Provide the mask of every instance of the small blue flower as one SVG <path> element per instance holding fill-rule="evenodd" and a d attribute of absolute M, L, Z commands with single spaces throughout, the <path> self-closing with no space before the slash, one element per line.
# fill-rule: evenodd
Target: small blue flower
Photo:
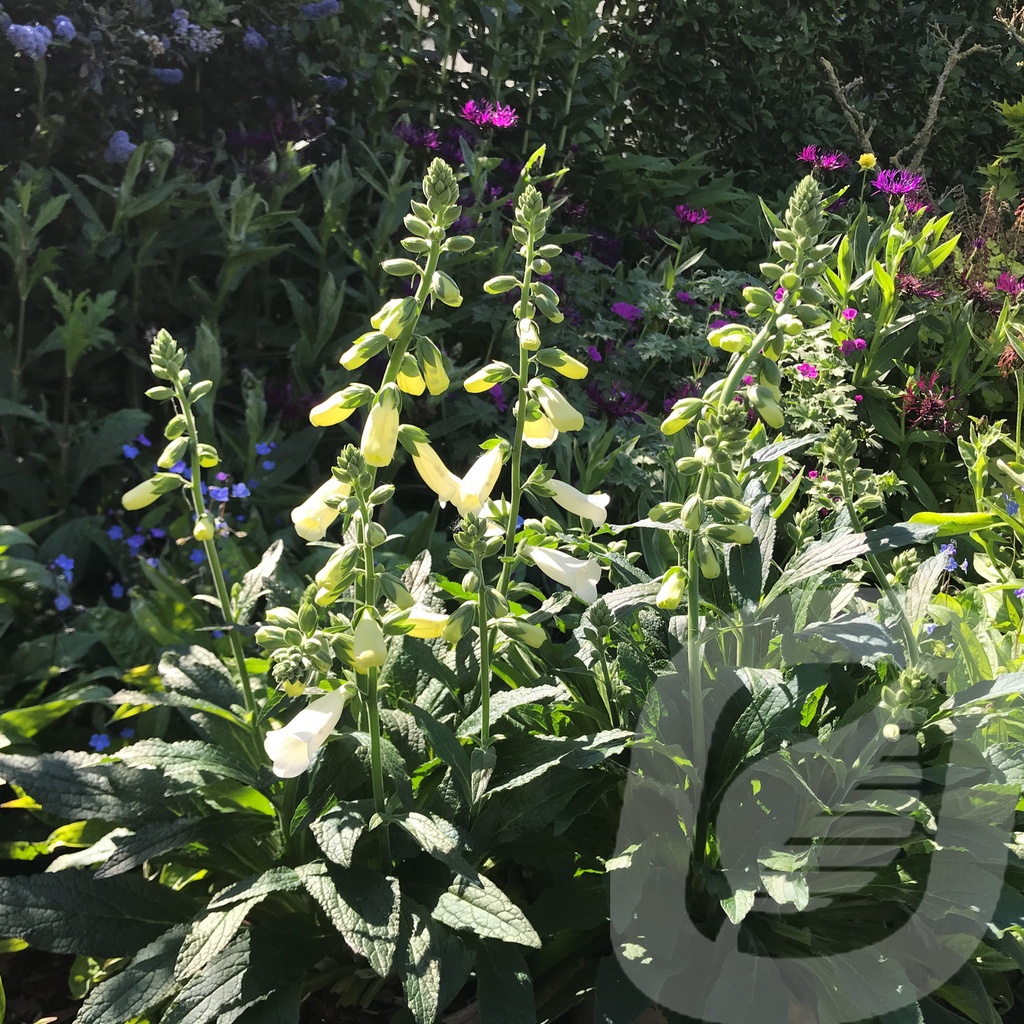
<path fill-rule="evenodd" d="M 228 487 L 211 486 L 209 489 L 209 495 L 212 501 L 225 502 L 229 500 L 230 492 Z"/>
<path fill-rule="evenodd" d="M 231 496 L 234 498 L 245 498 L 249 497 L 251 493 L 248 486 L 244 483 L 235 483 L 231 488 Z"/>
<path fill-rule="evenodd" d="M 195 564 L 201 564 L 205 559 L 205 554 L 202 549 L 196 548 L 190 554 L 190 561 Z"/>
<path fill-rule="evenodd" d="M 127 538 L 126 543 L 132 555 L 137 554 L 146 543 L 146 536 L 141 533 L 137 533 Z"/>
<path fill-rule="evenodd" d="M 1002 496 L 1006 512 L 1011 516 L 1015 516 L 1019 511 L 1019 503 L 1008 495 L 1004 494 Z"/>
<path fill-rule="evenodd" d="M 959 568 L 955 558 L 957 551 L 955 542 L 950 542 L 940 547 L 940 554 L 947 556 L 947 562 L 945 566 L 945 571 L 952 572 Z M 963 566 L 966 570 L 966 559 Z"/>
<path fill-rule="evenodd" d="M 339 0 L 318 0 L 318 2 L 307 3 L 300 6 L 300 13 L 306 18 L 310 20 L 318 20 L 338 12 L 340 8 Z"/>
<path fill-rule="evenodd" d="M 5 33 L 8 39 L 18 52 L 22 53 L 35 62 L 44 56 L 48 46 L 52 40 L 52 34 L 49 29 L 41 25 L 21 25 L 12 23 L 7 26 Z"/>
<path fill-rule="evenodd" d="M 57 15 L 54 19 L 54 34 L 61 39 L 65 41 L 70 41 L 74 39 L 76 35 L 76 31 L 75 27 L 69 18 L 63 15 Z"/>
<path fill-rule="evenodd" d="M 131 460 L 135 459 L 139 454 L 140 449 L 131 444 L 124 444 L 122 447 L 122 451 L 125 457 Z"/>
<path fill-rule="evenodd" d="M 1024 586 L 1014 591 L 1014 596 L 1020 599 L 1024 599 Z"/>
<path fill-rule="evenodd" d="M 260 442 L 255 445 L 255 451 L 257 455 L 264 456 L 269 455 L 276 446 L 276 442 Z"/>
<path fill-rule="evenodd" d="M 115 582 L 110 589 L 111 597 L 117 600 L 119 600 L 123 598 L 125 594 L 124 586 L 119 582 Z"/>
<path fill-rule="evenodd" d="M 125 739 L 129 739 L 134 738 L 135 734 L 135 730 L 131 727 L 127 727 L 120 730 L 119 734 L 120 738 Z"/>
<path fill-rule="evenodd" d="M 56 610 L 62 612 L 67 610 L 72 604 L 71 598 L 66 594 L 61 593 L 55 597 L 53 603 Z"/>
<path fill-rule="evenodd" d="M 154 527 L 150 529 L 149 534 L 150 538 L 157 540 L 162 539 L 166 537 L 166 531 L 158 527 Z"/>
<path fill-rule="evenodd" d="M 151 71 L 154 77 L 160 84 L 167 85 L 174 85 L 179 84 L 183 81 L 184 73 L 182 69 L 178 68 L 159 68 L 153 67 Z"/>
<path fill-rule="evenodd" d="M 184 474 L 188 468 L 186 462 L 183 460 L 179 460 L 171 466 L 170 472 L 180 474 Z"/>
<path fill-rule="evenodd" d="M 147 557 L 145 560 L 146 565 L 154 569 L 158 568 L 160 563 L 158 557 Z"/>
<path fill-rule="evenodd" d="M 111 541 L 119 541 L 124 539 L 124 535 L 123 528 L 119 525 L 113 525 L 107 529 L 106 534 Z"/>
<path fill-rule="evenodd" d="M 929 623 L 924 627 L 926 634 L 932 634 L 937 627 L 935 623 Z"/>
<path fill-rule="evenodd" d="M 225 634 L 225 630 L 216 629 L 211 630 L 211 634 L 214 639 L 218 639 L 222 638 Z"/>
<path fill-rule="evenodd" d="M 244 47 L 251 50 L 263 50 L 267 48 L 269 44 L 266 38 L 254 28 L 250 26 L 247 28 L 242 41 Z"/>
<path fill-rule="evenodd" d="M 109 163 L 126 163 L 138 147 L 130 141 L 127 131 L 120 130 L 113 133 L 108 143 L 104 156 L 105 161 Z"/>
<path fill-rule="evenodd" d="M 140 434 L 136 439 L 136 443 L 144 447 L 150 447 L 152 443 L 145 434 Z"/>
<path fill-rule="evenodd" d="M 110 737 L 105 733 L 96 733 L 91 736 L 89 740 L 89 745 L 94 751 L 98 753 L 103 751 L 110 747 L 111 743 Z"/>
<path fill-rule="evenodd" d="M 52 564 L 54 568 L 59 570 L 70 584 L 72 578 L 75 562 L 73 558 L 67 555 L 62 553 L 54 559 Z"/>
<path fill-rule="evenodd" d="M 276 465 L 275 461 L 269 460 L 263 460 L 261 464 L 262 468 L 266 471 L 269 472 L 275 469 Z"/>
<path fill-rule="evenodd" d="M 332 94 L 340 91 L 346 88 L 348 84 L 347 78 L 330 75 L 326 75 L 322 77 L 323 85 L 327 92 Z"/>

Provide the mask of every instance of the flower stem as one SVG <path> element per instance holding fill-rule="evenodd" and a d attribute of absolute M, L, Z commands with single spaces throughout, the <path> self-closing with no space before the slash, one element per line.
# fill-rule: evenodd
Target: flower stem
<path fill-rule="evenodd" d="M 486 750 L 490 744 L 489 733 L 489 716 L 491 665 L 491 642 L 489 622 L 489 597 L 483 585 L 483 563 L 482 556 L 478 554 L 476 558 L 477 578 L 481 581 L 478 596 L 478 624 L 480 636 L 480 680 L 481 702 L 481 747 Z"/>

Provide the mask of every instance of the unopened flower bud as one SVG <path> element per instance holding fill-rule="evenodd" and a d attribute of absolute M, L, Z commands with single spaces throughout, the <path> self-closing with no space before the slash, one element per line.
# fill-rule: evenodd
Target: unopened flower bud
<path fill-rule="evenodd" d="M 194 539 L 199 542 L 203 542 L 212 540 L 216 533 L 215 519 L 210 513 L 206 512 L 198 518 L 193 526 L 192 534 Z"/>

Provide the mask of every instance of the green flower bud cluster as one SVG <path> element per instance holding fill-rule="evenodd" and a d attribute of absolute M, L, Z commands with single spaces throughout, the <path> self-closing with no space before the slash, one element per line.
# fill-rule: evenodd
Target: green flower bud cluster
<path fill-rule="evenodd" d="M 290 696 L 297 696 L 331 672 L 335 655 L 329 635 L 319 628 L 319 615 L 313 603 L 302 601 L 298 612 L 286 607 L 272 608 L 267 613 L 267 622 L 258 628 L 255 639 L 270 656 L 272 676 L 277 684 L 286 690 Z"/>

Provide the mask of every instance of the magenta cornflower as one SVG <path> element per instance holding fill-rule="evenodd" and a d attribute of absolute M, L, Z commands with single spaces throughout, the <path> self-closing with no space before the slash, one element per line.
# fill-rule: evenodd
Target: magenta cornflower
<path fill-rule="evenodd" d="M 854 348 L 859 351 L 865 350 L 867 346 L 866 340 L 862 338 L 855 338 L 853 342 Z"/>
<path fill-rule="evenodd" d="M 876 194 L 884 194 L 892 196 L 902 196 L 915 194 L 922 187 L 924 180 L 923 176 L 906 170 L 884 170 L 878 172 L 872 183 Z"/>
<path fill-rule="evenodd" d="M 514 126 L 518 120 L 518 116 L 515 110 L 509 105 L 494 104 L 469 100 L 462 107 L 460 112 L 462 117 L 478 127 L 484 127 L 489 125 L 499 128 L 506 128 Z"/>
<path fill-rule="evenodd" d="M 805 162 L 816 166 L 819 159 L 819 153 L 817 145 L 808 145 L 801 150 L 797 157 L 797 161 Z"/>
<path fill-rule="evenodd" d="M 819 376 L 818 369 L 814 366 L 805 362 L 796 366 L 797 370 L 802 377 L 806 379 L 815 379 Z"/>
<path fill-rule="evenodd" d="M 855 347 L 852 339 L 846 339 L 841 342 L 839 347 L 842 355 L 848 357 L 854 353 Z"/>
<path fill-rule="evenodd" d="M 692 226 L 705 224 L 709 222 L 711 218 L 706 208 L 699 209 L 691 207 L 686 204 L 681 204 L 675 207 L 675 213 L 681 224 Z"/>
<path fill-rule="evenodd" d="M 850 159 L 844 154 L 838 151 L 834 151 L 821 156 L 817 164 L 822 170 L 831 171 L 837 171 L 842 170 L 850 166 Z"/>
<path fill-rule="evenodd" d="M 905 208 L 911 213 L 916 213 L 924 211 L 930 211 L 931 207 L 928 202 L 909 197 L 904 200 Z"/>
<path fill-rule="evenodd" d="M 849 307 L 841 311 L 841 315 L 845 320 L 850 321 L 854 320 L 858 314 L 858 310 L 851 307 Z"/>
<path fill-rule="evenodd" d="M 694 304 L 696 300 L 694 300 L 688 291 L 680 291 L 676 293 L 676 299 L 680 302 L 689 305 Z"/>
<path fill-rule="evenodd" d="M 592 361 L 597 362 L 603 361 L 603 358 L 598 348 L 594 345 L 589 345 L 587 349 L 588 356 Z"/>
<path fill-rule="evenodd" d="M 1024 290 L 1024 279 L 1019 279 L 1011 273 L 1004 271 L 999 276 L 995 283 L 995 289 L 1004 292 L 1014 299 L 1018 299 Z"/>
<path fill-rule="evenodd" d="M 743 377 L 741 383 L 746 386 L 750 386 L 755 383 L 754 379 L 752 375 L 748 374 Z"/>
<path fill-rule="evenodd" d="M 623 302 L 618 302 L 611 305 L 611 311 L 623 319 L 630 323 L 638 321 L 642 319 L 644 314 L 642 309 L 636 306 Z"/>
<path fill-rule="evenodd" d="M 812 480 L 817 478 L 819 474 L 817 470 L 808 470 L 807 477 Z"/>

